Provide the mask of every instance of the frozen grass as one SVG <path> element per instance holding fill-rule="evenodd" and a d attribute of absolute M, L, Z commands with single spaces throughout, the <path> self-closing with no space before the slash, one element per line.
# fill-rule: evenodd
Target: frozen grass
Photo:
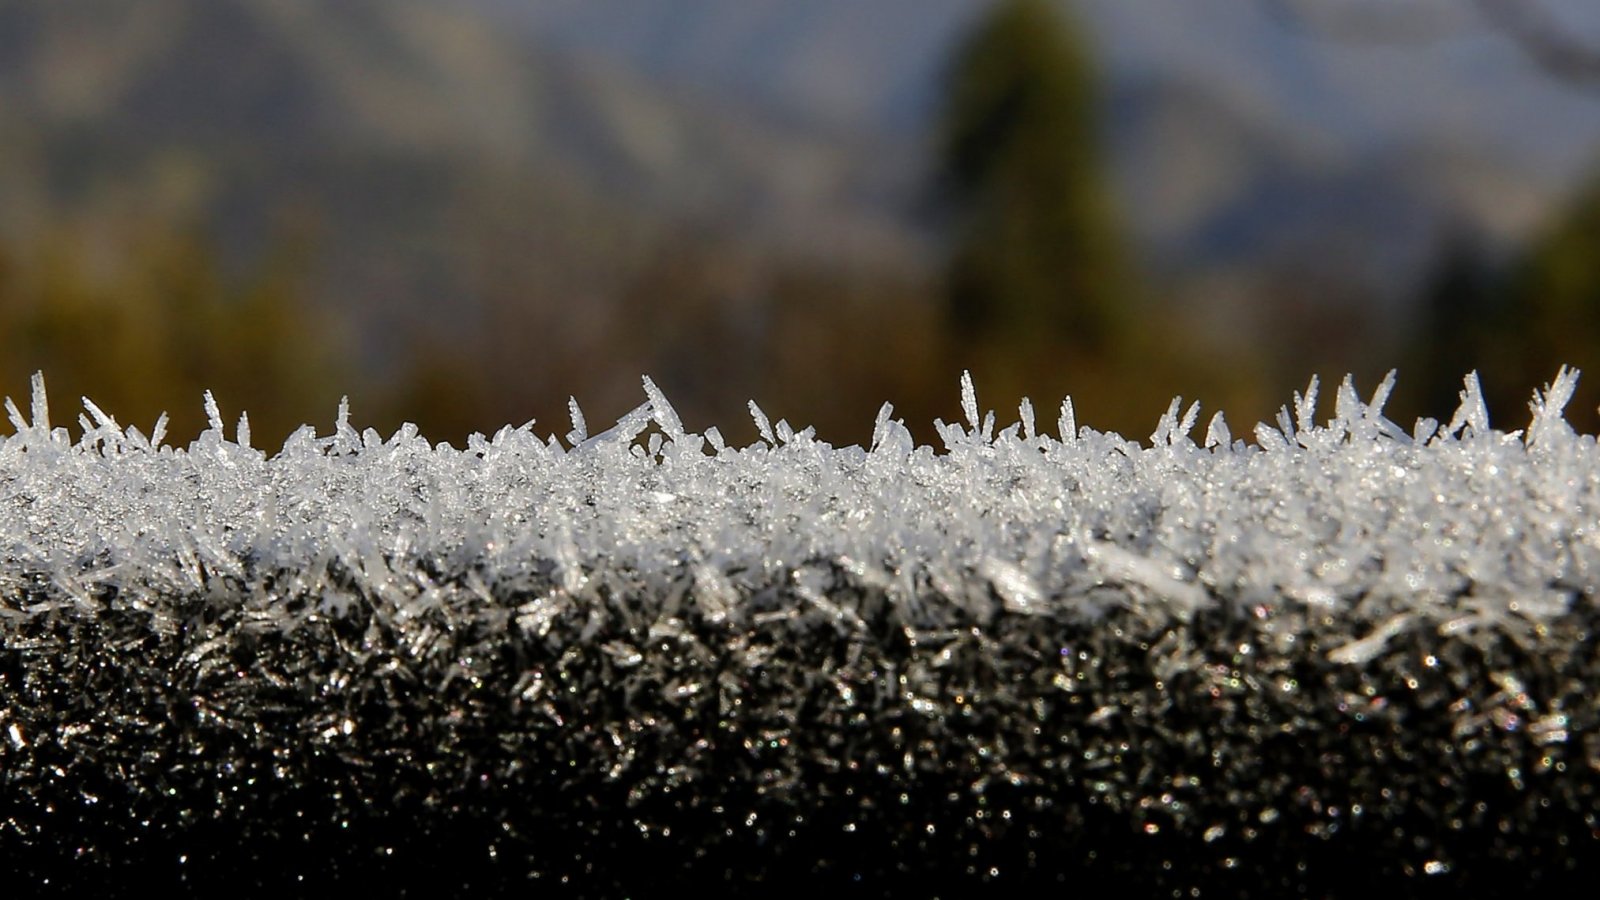
<path fill-rule="evenodd" d="M 273 455 L 252 446 L 245 416 L 231 432 L 208 394 L 209 428 L 184 449 L 120 423 L 85 398 L 78 437 L 52 424 L 41 378 L 27 416 L 7 400 L 14 434 L 0 438 L 0 743 L 15 813 L 0 826 L 0 853 L 23 878 L 43 878 L 60 833 L 114 874 L 127 865 L 127 833 L 227 871 L 237 861 L 198 835 L 197 820 L 246 840 L 291 843 L 314 808 L 305 836 L 368 834 L 358 852 L 455 839 L 529 874 L 574 877 L 653 851 L 666 874 L 761 865 L 756 873 L 1050 879 L 1067 868 L 1100 865 L 1145 887 L 1401 876 L 1463 884 L 1497 864 L 1522 877 L 1568 876 L 1596 848 L 1596 597 L 1600 595 L 1600 452 L 1562 419 L 1578 374 L 1564 368 L 1532 401 L 1530 425 L 1512 433 L 1492 428 L 1474 375 L 1450 421 L 1399 426 L 1382 415 L 1392 376 L 1364 401 L 1347 379 L 1320 414 L 1316 381 L 1246 443 L 1217 415 L 1196 441 L 1199 408 L 1174 399 L 1146 443 L 1077 426 L 1069 399 L 1049 435 L 1028 400 L 1003 428 L 962 378 L 963 423 L 936 424 L 943 448 L 919 447 L 885 404 L 869 447 L 835 447 L 750 405 L 759 440 L 734 448 L 715 428 L 692 434 L 649 378 L 641 406 L 592 436 L 575 401 L 570 432 L 541 438 L 531 423 L 451 448 L 404 427 L 390 437 L 355 429 L 343 404 L 330 434 L 302 427 Z M 397 838 L 374 811 L 391 807 L 422 822 Z M 539 830 L 557 819 L 576 836 L 570 846 Z M 1356 873 L 1336 861 L 1354 852 L 1373 860 Z M 625 865 L 608 871 L 614 890 L 632 885 Z"/>

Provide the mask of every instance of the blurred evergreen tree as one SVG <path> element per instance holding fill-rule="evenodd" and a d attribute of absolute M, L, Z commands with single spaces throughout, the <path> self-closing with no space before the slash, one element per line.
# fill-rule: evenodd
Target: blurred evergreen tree
<path fill-rule="evenodd" d="M 1118 227 L 1114 221 L 1099 160 L 1094 74 L 1078 34 L 1047 0 L 1001 0 L 959 50 L 949 77 L 941 127 L 940 155 L 945 182 L 958 215 L 958 232 L 950 272 L 950 302 L 955 324 L 971 336 L 1018 344 L 1045 341 L 1103 353 L 1120 339 L 1130 317 L 1131 284 Z"/>
<path fill-rule="evenodd" d="M 1422 287 L 1412 350 L 1401 368 L 1401 387 L 1416 398 L 1416 413 L 1446 420 L 1457 406 L 1463 376 L 1472 370 L 1504 369 L 1504 360 L 1490 359 L 1497 351 L 1494 333 L 1502 324 L 1500 308 L 1506 300 L 1503 266 L 1495 264 L 1481 239 L 1469 233 L 1448 234 Z"/>
<path fill-rule="evenodd" d="M 1423 319 L 1418 331 L 1415 358 L 1426 373 L 1425 405 L 1429 415 L 1448 415 L 1454 408 L 1463 373 L 1478 370 L 1494 424 L 1512 430 L 1527 422 L 1527 403 L 1534 388 L 1548 382 L 1561 364 L 1575 365 L 1585 373 L 1578 399 L 1568 408 L 1568 417 L 1579 429 L 1592 430 L 1599 425 L 1593 402 L 1600 377 L 1600 177 L 1576 194 L 1574 201 L 1508 265 L 1496 265 L 1481 248 L 1458 241 L 1449 246 L 1422 300 Z"/>
<path fill-rule="evenodd" d="M 1576 426 L 1590 431 L 1600 424 L 1594 414 L 1595 387 L 1600 378 L 1600 176 L 1595 176 L 1537 241 L 1512 273 L 1507 301 L 1502 305 L 1495 340 L 1514 359 L 1507 372 L 1510 382 L 1503 389 L 1516 391 L 1524 401 L 1531 387 L 1549 381 L 1560 364 L 1577 365 L 1586 375 L 1576 402 L 1567 411 Z M 1524 411 L 1518 408 L 1515 423 Z"/>

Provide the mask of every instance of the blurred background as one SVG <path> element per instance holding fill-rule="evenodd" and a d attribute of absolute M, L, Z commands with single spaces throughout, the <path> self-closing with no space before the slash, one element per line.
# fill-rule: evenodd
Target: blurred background
<path fill-rule="evenodd" d="M 200 390 L 214 388 L 229 419 L 247 407 L 260 445 L 275 448 L 294 424 L 331 421 L 339 395 L 350 393 L 357 423 L 387 432 L 409 419 L 438 441 L 538 418 L 537 432 L 564 434 L 569 393 L 601 424 L 641 402 L 639 374 L 652 374 L 693 429 L 716 424 L 736 443 L 752 440 L 747 398 L 836 444 L 866 441 L 877 406 L 889 399 L 925 441 L 934 417 L 958 418 L 960 370 L 973 370 L 983 404 L 1011 410 L 1024 393 L 1047 410 L 1072 393 L 1080 423 L 1145 436 L 1175 393 L 1226 410 L 1236 433 L 1267 417 L 1313 374 L 1354 375 L 1365 394 L 1390 367 L 1402 372 L 1392 414 L 1449 417 L 1464 371 L 1481 368 L 1497 425 L 1522 427 L 1528 394 L 1564 361 L 1587 369 L 1573 418 L 1592 431 L 1600 398 L 1600 4 L 1582 0 L 560 0 L 0 0 L 0 393 L 23 398 L 31 371 L 45 370 L 60 422 L 81 393 L 142 430 L 166 409 L 182 442 L 201 427 Z"/>

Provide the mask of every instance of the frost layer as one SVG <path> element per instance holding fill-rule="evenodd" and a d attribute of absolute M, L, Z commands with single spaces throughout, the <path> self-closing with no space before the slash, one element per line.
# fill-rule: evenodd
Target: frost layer
<path fill-rule="evenodd" d="M 537 437 L 532 424 L 469 438 L 465 450 L 428 442 L 409 424 L 388 438 L 352 427 L 345 404 L 330 435 L 303 426 L 273 456 L 251 446 L 246 416 L 230 438 L 209 394 L 210 427 L 185 450 L 120 425 L 86 398 L 80 438 L 50 427 L 42 380 L 36 380 L 32 422 L 6 401 L 16 434 L 0 438 L 0 587 L 8 618 L 85 605 L 99 592 L 146 600 L 195 593 L 254 597 L 268 619 L 343 613 L 352 603 L 380 601 L 407 615 L 441 607 L 514 606 L 521 627 L 532 630 L 567 606 L 616 604 L 648 595 L 694 605 L 713 620 L 770 613 L 772 589 L 786 586 L 806 601 L 797 611 L 846 629 L 859 625 L 857 609 L 837 599 L 842 587 L 875 593 L 913 627 L 950 604 L 978 617 L 1066 610 L 1095 616 L 1113 605 L 1182 618 L 1208 607 L 1310 606 L 1338 615 L 1355 606 L 1393 616 L 1375 636 L 1334 651 L 1335 659 L 1359 664 L 1408 629 L 1470 629 L 1555 615 L 1600 588 L 1600 459 L 1593 436 L 1577 436 L 1561 417 L 1578 375 L 1565 369 L 1534 400 L 1532 426 L 1512 434 L 1492 430 L 1473 375 L 1449 424 L 1423 420 L 1404 430 L 1381 415 L 1393 376 L 1365 403 L 1347 380 L 1337 390 L 1332 418 L 1316 423 L 1317 381 L 1245 444 L 1216 416 L 1196 443 L 1197 406 L 1174 400 L 1146 444 L 1075 425 L 1070 399 L 1062 404 L 1057 437 L 1043 433 L 1026 399 L 1016 424 L 997 430 L 993 411 L 980 415 L 970 378 L 962 381 L 964 424 L 936 423 L 944 451 L 918 446 L 885 404 L 869 448 L 836 448 L 750 406 L 761 439 L 732 448 L 715 429 L 690 434 L 656 385 L 645 379 L 647 401 L 602 434 L 589 436 L 575 401 L 567 440 Z M 291 613 L 272 600 L 311 598 Z"/>
<path fill-rule="evenodd" d="M 1533 399 L 1531 425 L 1511 434 L 1492 429 L 1474 375 L 1452 420 L 1400 427 L 1381 414 L 1393 376 L 1364 401 L 1347 378 L 1319 423 L 1317 381 L 1245 443 L 1216 415 L 1197 442 L 1198 406 L 1174 400 L 1146 444 L 1077 425 L 1068 399 L 1050 436 L 1027 400 L 1003 429 L 962 378 L 963 423 L 936 423 L 943 448 L 919 447 L 885 404 L 869 447 L 835 447 L 750 405 L 759 440 L 734 448 L 714 429 L 691 433 L 649 378 L 643 404 L 597 435 L 573 402 L 570 433 L 540 438 L 531 423 L 451 448 L 403 427 L 391 437 L 354 429 L 343 404 L 331 435 L 304 426 L 274 455 L 252 447 L 246 417 L 230 431 L 208 394 L 209 428 L 185 449 L 120 423 L 85 398 L 79 438 L 51 425 L 42 379 L 0 449 L 0 762 L 15 814 L 0 818 L 0 858 L 24 877 L 45 878 L 57 858 L 80 874 L 133 866 L 128 835 L 224 872 L 238 862 L 196 824 L 271 848 L 331 839 L 358 860 L 448 835 L 523 875 L 610 879 L 600 891 L 638 887 L 616 863 L 657 848 L 662 873 L 904 877 L 1043 878 L 1096 864 L 1155 887 L 1305 877 L 1307 860 L 1358 852 L 1376 859 L 1366 874 L 1464 878 L 1497 861 L 1527 875 L 1572 873 L 1596 838 L 1595 614 L 1600 587 L 1600 453 L 1562 419 L 1578 374 L 1565 369 Z M 257 881 L 319 865 L 297 855 Z M 387 808 L 412 817 L 403 836 L 383 824 Z"/>

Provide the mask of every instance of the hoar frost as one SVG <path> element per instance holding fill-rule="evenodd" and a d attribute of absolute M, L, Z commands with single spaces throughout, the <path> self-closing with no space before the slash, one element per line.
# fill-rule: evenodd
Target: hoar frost
<path fill-rule="evenodd" d="M 736 617 L 748 612 L 738 600 L 841 567 L 850 580 L 877 588 L 910 624 L 929 603 L 953 604 L 981 616 L 1060 608 L 1095 616 L 1111 603 L 1185 617 L 1206 606 L 1311 605 L 1335 613 L 1359 605 L 1405 617 L 1386 631 L 1477 627 L 1558 612 L 1600 590 L 1600 463 L 1593 436 L 1577 436 L 1561 417 L 1578 375 L 1565 368 L 1532 402 L 1532 425 L 1512 434 L 1491 429 L 1475 375 L 1467 377 L 1458 410 L 1447 425 L 1424 419 L 1406 430 L 1382 416 L 1393 375 L 1364 403 L 1348 378 L 1336 390 L 1331 418 L 1318 423 L 1316 379 L 1246 446 L 1217 413 L 1196 442 L 1199 405 L 1173 400 L 1146 444 L 1076 426 L 1070 398 L 1062 404 L 1059 437 L 1038 433 L 1031 402 L 1022 400 L 1018 422 L 997 431 L 994 411 L 981 413 L 970 376 L 961 381 L 963 423 L 935 423 L 943 451 L 918 446 L 887 403 L 876 419 L 870 446 L 837 448 L 750 405 L 759 440 L 743 448 L 729 447 L 717 430 L 689 434 L 660 388 L 645 378 L 646 403 L 592 438 L 575 399 L 566 444 L 527 425 L 469 438 L 465 450 L 429 442 L 408 424 L 389 437 L 353 428 L 346 400 L 330 436 L 302 426 L 275 455 L 252 447 L 245 415 L 230 437 L 216 400 L 206 394 L 208 428 L 186 449 L 162 444 L 163 421 L 149 439 L 85 399 L 78 439 L 51 424 L 42 378 L 35 377 L 30 419 L 6 400 L 15 434 L 0 438 L 0 546 L 6 549 L 0 591 L 31 596 L 26 615 L 69 604 L 91 587 L 156 598 L 230 579 L 245 592 L 270 577 L 276 594 L 327 597 L 323 607 L 344 607 L 351 591 L 423 604 L 450 588 L 437 582 L 473 573 L 492 602 L 512 597 L 608 602 L 583 590 L 597 572 L 629 571 L 646 591 L 664 591 L 696 570 L 720 572 L 702 599 Z M 1333 653 L 1357 664 L 1384 645 L 1374 639 Z M 348 581 L 335 589 L 328 568 L 342 561 Z M 37 597 L 40 577 L 58 589 Z"/>
<path fill-rule="evenodd" d="M 1149 892 L 1332 880 L 1357 889 L 1414 877 L 1465 887 L 1506 872 L 1520 881 L 1565 878 L 1596 857 L 1600 714 L 1589 689 L 1600 674 L 1600 452 L 1563 419 L 1578 373 L 1564 368 L 1533 399 L 1526 429 L 1495 431 L 1474 375 L 1451 419 L 1401 426 L 1383 415 L 1393 376 L 1364 398 L 1347 378 L 1325 404 L 1316 379 L 1247 443 L 1221 417 L 1175 399 L 1144 442 L 1079 426 L 1070 398 L 1060 404 L 1054 436 L 1027 399 L 1007 425 L 962 377 L 959 422 L 935 424 L 940 447 L 920 446 L 885 403 L 867 446 L 836 447 L 749 404 L 757 440 L 738 448 L 715 429 L 692 433 L 649 378 L 641 405 L 596 434 L 572 399 L 570 431 L 542 437 L 531 424 L 468 438 L 464 449 L 429 442 L 410 424 L 384 438 L 340 405 L 331 434 L 304 426 L 269 454 L 207 394 L 207 429 L 185 448 L 167 444 L 165 417 L 146 435 L 86 399 L 74 433 L 56 425 L 39 376 L 27 415 L 7 399 L 12 434 L 0 437 L 0 841 L 0 876 L 118 884 L 141 852 L 182 859 L 195 884 L 231 884 L 246 846 L 256 888 L 360 877 L 406 879 L 401 862 L 451 854 L 503 862 L 507 885 L 547 875 L 626 894 L 671 878 L 757 881 L 789 875 L 897 885 L 922 872 L 932 887 L 1009 878 L 1054 884 L 1064 869 L 1107 872 Z"/>

